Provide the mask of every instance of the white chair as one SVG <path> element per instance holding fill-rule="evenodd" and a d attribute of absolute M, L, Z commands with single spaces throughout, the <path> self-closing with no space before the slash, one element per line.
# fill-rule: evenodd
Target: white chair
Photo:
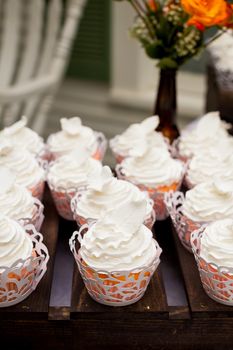
<path fill-rule="evenodd" d="M 0 125 L 5 126 L 14 122 L 22 115 L 26 115 L 29 120 L 41 122 L 41 118 L 45 119 L 55 93 L 62 78 L 68 61 L 70 49 L 77 30 L 86 0 L 0 0 Z"/>

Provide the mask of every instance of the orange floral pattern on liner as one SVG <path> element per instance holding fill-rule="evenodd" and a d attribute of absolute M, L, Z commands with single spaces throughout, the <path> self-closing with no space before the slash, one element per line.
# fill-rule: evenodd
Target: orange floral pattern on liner
<path fill-rule="evenodd" d="M 75 190 L 67 191 L 57 191 L 51 188 L 50 189 L 51 193 L 57 210 L 60 216 L 67 220 L 72 221 L 74 220 L 72 211 L 71 210 L 71 200 L 75 194 L 76 192 Z"/>
<path fill-rule="evenodd" d="M 45 185 L 45 181 L 42 181 L 40 182 L 33 187 L 31 188 L 29 188 L 29 190 L 35 198 L 36 198 L 41 201 L 42 201 L 44 193 Z"/>
<path fill-rule="evenodd" d="M 165 196 L 165 204 L 174 226 L 177 234 L 183 246 L 192 254 L 192 249 L 190 239 L 192 232 L 202 227 L 207 224 L 203 222 L 195 222 L 185 216 L 182 211 L 182 207 L 184 200 L 184 193 L 178 191 L 176 192 L 167 192 Z"/>
<path fill-rule="evenodd" d="M 191 235 L 191 244 L 192 248 L 197 264 L 199 271 L 202 284 L 205 291 L 209 297 L 218 302 L 227 305 L 233 306 L 233 269 L 231 268 L 222 267 L 207 262 L 200 256 L 201 240 L 203 233 L 204 228 L 200 228 L 199 230 L 194 231 Z"/>
<path fill-rule="evenodd" d="M 49 254 L 47 249 L 43 242 L 43 236 L 37 231 L 33 225 L 29 225 L 25 226 L 26 233 L 30 234 L 33 245 L 31 256 L 25 260 L 20 259 L 13 265 L 9 268 L 1 267 L 0 278 L 0 307 L 6 307 L 14 305 L 20 302 L 30 295 L 35 289 L 47 270 L 47 265 L 49 258 Z"/>
<path fill-rule="evenodd" d="M 85 285 L 90 296 L 96 301 L 102 304 L 114 306 L 120 306 L 129 305 L 135 303 L 142 298 L 153 275 L 158 266 L 160 261 L 159 257 L 161 253 L 161 250 L 157 244 L 157 254 L 151 264 L 147 266 L 138 269 L 126 271 L 118 271 L 110 272 L 102 270 L 93 269 L 85 263 L 81 257 L 79 252 L 76 251 L 76 245 L 78 237 L 78 232 L 75 232 L 70 240 L 70 248 L 74 255 L 77 264 Z M 83 236 L 89 225 L 84 225 L 79 232 Z"/>

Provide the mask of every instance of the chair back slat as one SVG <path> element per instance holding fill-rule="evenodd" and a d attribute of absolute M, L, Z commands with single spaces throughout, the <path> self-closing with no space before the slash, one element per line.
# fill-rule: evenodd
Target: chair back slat
<path fill-rule="evenodd" d="M 61 22 L 62 8 L 63 8 L 62 4 L 62 0 L 50 0 L 48 5 L 46 22 L 45 24 L 46 28 L 44 41 L 41 54 L 40 61 L 38 68 L 37 75 L 43 74 L 49 71 L 52 65 L 52 59 L 54 56 L 55 51 L 58 41 L 61 28 Z"/>
<path fill-rule="evenodd" d="M 29 80 L 34 74 L 36 70 L 38 63 L 38 59 L 42 42 L 43 25 L 44 7 L 44 0 L 29 0 L 26 7 L 26 17 L 24 43 L 24 48 L 23 50 L 21 64 L 18 70 L 18 73 L 16 77 L 16 84 L 25 81 Z M 25 3 L 25 0 L 21 1 Z"/>
<path fill-rule="evenodd" d="M 24 12 L 22 18 L 23 23 L 22 50 L 21 59 L 16 72 L 15 80 L 15 84 L 20 84 L 31 79 L 33 75 L 38 64 L 38 58 L 42 41 L 43 26 L 44 8 L 44 0 L 19 0 L 24 3 Z M 17 119 L 24 107 L 24 103 L 12 103 L 5 111 L 5 121 L 7 124 L 11 124 Z"/>
<path fill-rule="evenodd" d="M 0 88 L 8 86 L 13 82 L 15 71 L 17 67 L 17 63 L 20 44 L 21 22 L 20 20 L 22 8 L 22 1 L 8 0 L 3 2 L 2 13 L 3 11 L 2 22 L 2 35 L 1 39 L 0 62 Z"/>

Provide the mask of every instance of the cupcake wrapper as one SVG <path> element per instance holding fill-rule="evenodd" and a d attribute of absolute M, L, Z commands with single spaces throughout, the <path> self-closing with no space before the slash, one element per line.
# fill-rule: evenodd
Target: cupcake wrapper
<path fill-rule="evenodd" d="M 180 189 L 185 171 L 185 165 L 184 167 L 182 175 L 180 180 L 169 185 L 161 186 L 160 186 L 156 188 L 151 188 L 141 184 L 135 182 L 128 179 L 126 175 L 124 174 L 124 170 L 120 164 L 119 163 L 116 167 L 116 169 L 117 177 L 123 180 L 128 181 L 132 183 L 137 186 L 140 190 L 148 193 L 149 197 L 153 200 L 154 204 L 154 209 L 156 216 L 156 220 L 161 221 L 161 220 L 165 220 L 169 215 L 165 202 L 165 194 L 170 191 L 174 192 Z"/>
<path fill-rule="evenodd" d="M 226 267 L 217 265 L 213 263 L 209 263 L 204 260 L 200 255 L 201 246 L 201 238 L 203 234 L 203 228 L 195 231 L 191 234 L 191 244 L 194 255 L 196 260 L 200 275 L 203 287 L 208 296 L 214 300 L 222 304 L 233 306 L 233 268 Z"/>
<path fill-rule="evenodd" d="M 45 169 L 49 168 L 48 167 L 48 163 L 50 162 L 51 158 L 51 154 L 47 145 L 45 145 L 43 149 L 36 155 L 36 158 L 40 166 L 41 166 Z"/>
<path fill-rule="evenodd" d="M 127 157 L 125 156 L 124 156 L 116 152 L 112 149 L 112 152 L 114 156 L 116 163 L 119 164 Z"/>
<path fill-rule="evenodd" d="M 73 215 L 73 217 L 79 227 L 80 226 L 97 221 L 97 219 L 90 218 L 88 219 L 81 216 L 77 213 L 77 205 L 82 196 L 85 191 L 85 189 L 81 190 L 79 190 L 73 198 L 72 197 L 71 204 L 71 208 Z M 156 216 L 155 212 L 153 208 L 153 200 L 149 199 L 151 207 L 151 210 L 146 217 L 144 221 L 145 226 L 146 226 L 151 230 L 156 220 Z"/>
<path fill-rule="evenodd" d="M 200 222 L 195 222 L 185 216 L 182 211 L 182 208 L 184 200 L 184 194 L 178 191 L 176 192 L 169 192 L 165 194 L 165 203 L 169 214 L 171 218 L 177 234 L 182 244 L 188 251 L 192 253 L 192 249 L 190 241 L 190 237 L 192 232 L 204 226 L 208 223 Z"/>
<path fill-rule="evenodd" d="M 99 132 L 95 132 L 96 139 L 97 143 L 96 149 L 92 155 L 91 155 L 94 159 L 102 161 L 104 157 L 107 147 L 107 140 L 103 133 Z M 63 152 L 53 152 L 48 148 L 50 156 L 50 162 L 52 162 L 59 158 L 60 157 L 66 155 L 64 154 L 69 154 L 69 151 Z"/>
<path fill-rule="evenodd" d="M 118 271 L 106 272 L 108 271 L 94 269 L 88 266 L 82 259 L 79 252 L 76 251 L 76 241 L 81 239 L 82 230 L 87 230 L 88 226 L 84 224 L 79 233 L 75 231 L 70 240 L 70 248 L 74 256 L 85 285 L 90 296 L 96 301 L 102 304 L 114 306 L 123 306 L 133 304 L 143 297 L 152 276 L 160 262 L 161 249 L 157 244 L 157 255 L 150 265 L 137 269 L 125 271 Z"/>
<path fill-rule="evenodd" d="M 178 159 L 183 162 L 186 163 L 189 159 L 188 157 L 182 156 L 179 152 L 179 146 L 180 138 L 176 138 L 178 139 L 174 140 L 171 146 L 170 150 L 172 157 Z"/>
<path fill-rule="evenodd" d="M 45 186 L 45 182 L 46 181 L 42 180 L 33 187 L 29 188 L 29 190 L 33 196 L 34 197 L 41 201 L 42 201 L 44 193 Z"/>
<path fill-rule="evenodd" d="M 60 216 L 67 220 L 72 221 L 74 220 L 73 214 L 71 208 L 71 202 L 72 198 L 76 195 L 77 189 L 73 188 L 68 190 L 61 188 L 57 189 L 52 186 L 49 184 L 51 194 L 57 210 Z"/>
<path fill-rule="evenodd" d="M 96 132 L 97 144 L 97 148 L 95 152 L 92 156 L 93 158 L 97 160 L 102 161 L 105 155 L 105 154 L 107 147 L 107 140 L 103 133 L 99 132 Z"/>
<path fill-rule="evenodd" d="M 23 218 L 19 220 L 20 224 L 21 224 L 24 226 L 26 226 L 30 224 L 34 226 L 37 231 L 40 231 L 42 225 L 44 220 L 44 207 L 42 203 L 36 198 L 34 198 L 34 207 L 33 214 L 31 218 Z"/>
<path fill-rule="evenodd" d="M 33 225 L 29 225 L 25 227 L 26 231 L 31 233 L 30 235 L 33 245 L 33 253 L 31 257 L 25 260 L 20 259 L 15 262 L 10 268 L 6 267 L 0 267 L 0 307 L 6 307 L 14 305 L 20 302 L 29 296 L 33 292 L 44 275 L 47 269 L 47 265 L 49 258 L 48 250 L 47 249 L 43 242 L 43 236 L 39 233 L 38 233 Z"/>

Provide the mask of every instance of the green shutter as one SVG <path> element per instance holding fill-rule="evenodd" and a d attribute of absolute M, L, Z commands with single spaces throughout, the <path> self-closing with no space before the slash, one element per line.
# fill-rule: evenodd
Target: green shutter
<path fill-rule="evenodd" d="M 75 41 L 68 70 L 68 75 L 79 78 L 95 80 L 108 82 L 110 74 L 110 8 L 111 0 L 89 0 L 86 6 L 77 37 Z"/>

